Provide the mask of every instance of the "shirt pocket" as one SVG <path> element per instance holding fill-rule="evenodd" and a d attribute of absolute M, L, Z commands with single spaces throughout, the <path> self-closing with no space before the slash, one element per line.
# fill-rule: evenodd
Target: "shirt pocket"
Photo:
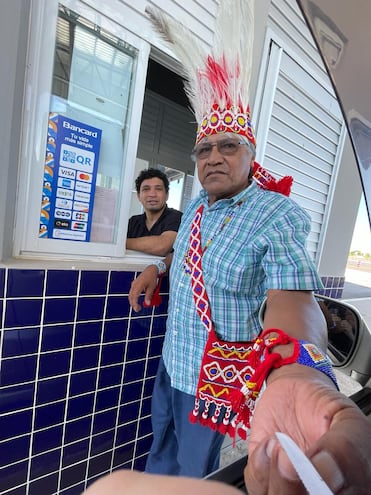
<path fill-rule="evenodd" d="M 249 294 L 253 294 L 264 282 L 265 274 L 262 266 L 263 252 L 259 252 L 253 244 L 246 239 L 242 239 L 237 237 L 228 242 L 228 238 L 222 245 L 217 246 L 212 246 L 204 253 L 203 262 L 204 282 L 209 290 L 219 290 Z"/>

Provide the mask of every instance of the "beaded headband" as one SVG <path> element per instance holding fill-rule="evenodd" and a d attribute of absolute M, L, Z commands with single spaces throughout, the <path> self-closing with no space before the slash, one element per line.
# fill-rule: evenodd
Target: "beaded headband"
<path fill-rule="evenodd" d="M 205 52 L 205 47 L 185 26 L 154 7 L 147 7 L 146 12 L 155 29 L 170 46 L 182 65 L 185 90 L 195 115 L 198 126 L 196 143 L 208 136 L 216 134 L 230 132 L 246 137 L 254 146 L 256 145 L 249 104 L 249 90 L 252 62 L 252 55 L 254 28 L 253 0 L 221 0 L 216 20 L 213 43 L 209 53 Z"/>

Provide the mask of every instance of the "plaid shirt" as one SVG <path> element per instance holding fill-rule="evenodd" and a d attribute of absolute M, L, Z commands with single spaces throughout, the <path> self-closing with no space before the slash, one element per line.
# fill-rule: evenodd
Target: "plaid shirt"
<path fill-rule="evenodd" d="M 188 252 L 191 226 L 196 211 L 201 202 L 205 205 L 201 223 L 201 239 L 203 247 L 208 244 L 202 259 L 204 281 L 210 302 L 212 316 L 218 336 L 224 340 L 235 341 L 253 340 L 260 333 L 259 311 L 268 289 L 313 290 L 322 288 L 322 284 L 305 246 L 306 239 L 310 230 L 310 216 L 291 199 L 281 194 L 263 190 L 254 183 L 232 199 L 221 199 L 209 207 L 206 191 L 202 191 L 200 196 L 191 202 L 183 215 L 181 224 L 174 246 L 174 255 L 170 272 L 170 294 L 166 334 L 163 349 L 164 362 L 174 388 L 189 394 L 195 395 L 204 348 L 208 335 L 196 311 L 186 259 Z M 232 215 L 230 222 L 222 228 L 227 215 Z"/>

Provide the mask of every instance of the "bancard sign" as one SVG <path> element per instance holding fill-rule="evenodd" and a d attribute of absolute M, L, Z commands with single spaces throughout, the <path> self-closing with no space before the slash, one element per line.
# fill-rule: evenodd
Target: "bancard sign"
<path fill-rule="evenodd" d="M 49 113 L 48 130 L 40 220 L 39 237 L 85 242 L 90 240 L 91 223 L 102 131 L 85 123 L 76 121 L 55 113 Z"/>

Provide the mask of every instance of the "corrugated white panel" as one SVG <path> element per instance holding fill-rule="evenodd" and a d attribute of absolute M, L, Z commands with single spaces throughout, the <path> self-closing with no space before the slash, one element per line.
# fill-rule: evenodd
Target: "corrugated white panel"
<path fill-rule="evenodd" d="M 309 212 L 312 219 L 312 231 L 309 238 L 308 247 L 315 258 L 325 213 L 331 180 L 334 170 L 342 127 L 342 117 L 335 98 L 310 74 L 303 69 L 300 65 L 284 52 L 282 56 L 267 140 L 264 162 L 265 166 L 277 176 L 293 175 L 294 181 L 292 192 L 292 197 Z"/>
<path fill-rule="evenodd" d="M 314 71 L 319 75 L 327 80 L 327 74 L 320 56 L 312 37 L 299 8 L 295 0 L 272 0 L 269 15 L 269 24 L 274 30 L 279 33 L 285 43 L 292 47 L 298 52 L 298 56 L 309 64 Z"/>
<path fill-rule="evenodd" d="M 152 92 L 147 91 L 145 96 L 138 149 L 138 157 L 149 161 L 151 165 L 159 164 L 193 175 L 194 165 L 191 160 L 190 156 L 194 143 L 196 132 L 196 126 L 193 115 L 190 111 Z"/>
<path fill-rule="evenodd" d="M 271 113 L 268 124 L 267 140 L 265 144 L 264 165 L 277 176 L 291 175 L 295 178 L 291 196 L 307 210 L 312 219 L 312 230 L 308 240 L 308 248 L 313 258 L 316 258 L 323 224 L 329 199 L 330 187 L 339 150 L 343 125 L 342 115 L 321 60 L 308 29 L 294 0 L 272 0 L 269 21 L 277 36 L 272 43 L 276 45 L 280 43 L 281 56 L 279 60 L 278 75 L 275 88 L 265 86 L 263 98 L 272 98 Z"/>
<path fill-rule="evenodd" d="M 194 0 L 187 0 L 187 2 L 179 0 L 112 0 L 106 0 L 103 2 L 99 0 L 82 0 L 83 2 L 96 9 L 97 11 L 116 22 L 121 24 L 136 34 L 141 36 L 146 39 L 151 41 L 153 45 L 162 48 L 164 45 L 158 36 L 155 36 L 144 12 L 146 6 L 151 5 L 158 7 L 176 19 L 178 19 L 193 31 L 197 38 L 209 46 L 212 42 L 213 32 L 215 21 L 215 16 L 218 4 L 217 0 L 206 0 L 202 1 Z"/>

